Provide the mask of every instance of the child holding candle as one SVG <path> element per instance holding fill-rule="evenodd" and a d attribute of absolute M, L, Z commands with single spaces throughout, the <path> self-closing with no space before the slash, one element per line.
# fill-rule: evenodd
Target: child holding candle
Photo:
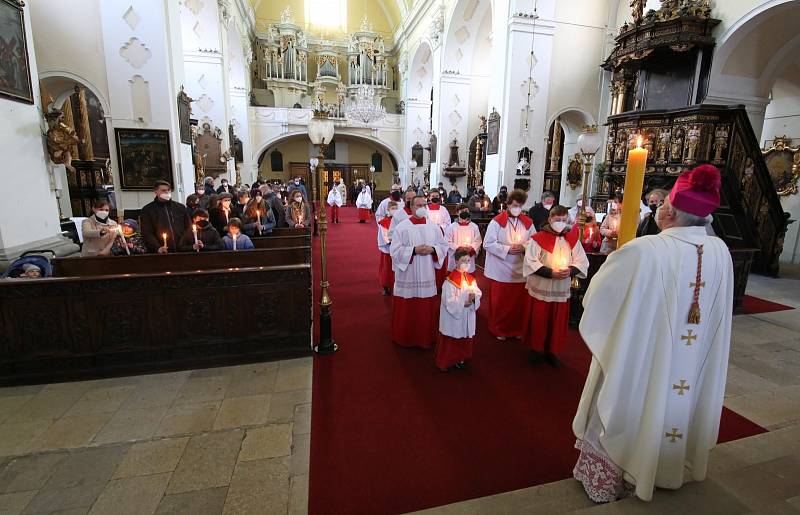
<path fill-rule="evenodd" d="M 467 360 L 471 359 L 473 350 L 473 339 L 476 327 L 476 312 L 480 305 L 481 291 L 478 287 L 475 279 L 468 271 L 472 263 L 469 247 L 461 247 L 454 252 L 455 269 L 450 273 L 443 286 L 440 304 L 439 325 L 439 331 L 435 354 L 435 364 L 440 370 L 447 372 L 453 367 L 460 369 L 464 368 Z"/>
<path fill-rule="evenodd" d="M 602 242 L 602 237 L 600 233 L 600 228 L 597 223 L 594 210 L 587 206 L 586 211 L 586 220 L 584 226 L 583 235 L 581 239 L 581 242 L 586 253 L 595 253 L 599 252 Z M 576 220 L 573 230 L 577 233 L 580 229 L 579 220 Z M 577 215 L 579 218 L 580 214 Z"/>
<path fill-rule="evenodd" d="M 392 269 L 392 261 L 390 251 L 391 238 L 389 236 L 389 230 L 393 218 L 398 209 L 398 203 L 394 201 L 390 201 L 387 205 L 387 215 L 378 222 L 378 230 L 377 243 L 380 256 L 379 265 L 379 280 L 384 296 L 390 296 L 394 281 L 394 273 Z"/>
<path fill-rule="evenodd" d="M 202 209 L 198 209 L 195 213 L 191 230 L 184 233 L 179 243 L 178 248 L 179 252 L 194 252 L 220 250 L 222 249 L 222 242 L 219 234 L 210 223 L 208 212 Z"/>
<path fill-rule="evenodd" d="M 474 273 L 475 269 L 475 259 L 481 248 L 482 240 L 478 226 L 472 221 L 468 205 L 464 203 L 457 205 L 457 220 L 449 225 L 445 230 L 444 236 L 449 248 L 447 266 L 447 270 L 452 272 L 456 267 L 454 253 L 460 248 L 467 248 L 470 254 L 470 266 L 467 272 Z"/>
<path fill-rule="evenodd" d="M 585 277 L 588 270 L 589 263 L 582 245 L 578 245 L 578 232 L 567 230 L 568 209 L 561 205 L 551 208 L 547 222 L 540 231 L 533 235 L 525 253 L 523 268 L 523 275 L 526 279 L 526 287 L 531 299 L 529 311 L 526 322 L 525 341 L 531 350 L 531 364 L 538 364 L 543 358 L 555 367 L 560 366 L 556 354 L 565 343 L 568 326 L 571 276 Z"/>
<path fill-rule="evenodd" d="M 132 219 L 125 219 L 120 225 L 122 232 L 122 237 L 117 237 L 111 249 L 112 255 L 116 256 L 132 254 L 147 254 L 147 249 L 144 240 L 138 230 L 138 223 Z M 124 243 L 128 248 L 127 252 L 123 244 L 123 236 L 125 241 Z"/>
<path fill-rule="evenodd" d="M 224 250 L 246 250 L 255 248 L 251 240 L 247 235 L 242 233 L 243 223 L 237 218 L 231 218 L 228 225 L 229 231 L 227 235 L 222 239 Z"/>

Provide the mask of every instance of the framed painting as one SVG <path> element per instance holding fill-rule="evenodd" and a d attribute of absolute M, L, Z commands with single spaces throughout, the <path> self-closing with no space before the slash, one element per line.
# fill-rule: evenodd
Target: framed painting
<path fill-rule="evenodd" d="M 487 138 L 487 155 L 493 155 L 498 153 L 499 149 L 499 141 L 500 119 L 499 113 L 493 108 L 492 113 L 489 115 L 487 125 L 488 129 L 487 130 L 488 135 Z"/>
<path fill-rule="evenodd" d="M 191 113 L 191 107 L 190 107 L 192 100 L 185 92 L 182 86 L 177 98 L 177 103 L 181 143 L 192 145 L 192 139 L 190 119 Z"/>
<path fill-rule="evenodd" d="M 115 135 L 120 172 L 122 190 L 137 190 L 141 191 L 152 190 L 156 180 L 165 180 L 174 186 L 172 166 L 172 160 L 168 130 L 116 128 Z"/>
<path fill-rule="evenodd" d="M 0 96 L 29 104 L 34 104 L 29 65 L 28 52 L 25 32 L 23 3 L 17 0 L 0 0 L 0 57 Z"/>

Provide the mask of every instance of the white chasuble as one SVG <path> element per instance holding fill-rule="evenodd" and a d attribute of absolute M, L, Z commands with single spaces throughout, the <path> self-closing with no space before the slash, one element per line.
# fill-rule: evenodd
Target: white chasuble
<path fill-rule="evenodd" d="M 432 222 L 426 218 L 422 219 L 412 217 L 399 223 L 391 235 L 390 252 L 395 273 L 394 295 L 403 298 L 425 298 L 437 295 L 437 290 L 435 270 L 441 268 L 447 253 L 447 247 L 440 229 Z M 434 253 L 427 255 L 413 254 L 414 248 L 421 245 L 426 245 L 434 248 Z"/>
<path fill-rule="evenodd" d="M 455 263 L 454 252 L 460 247 L 470 247 L 474 250 L 470 258 L 470 265 L 469 272 L 474 274 L 475 268 L 475 259 L 481 248 L 482 240 L 478 226 L 473 222 L 463 223 L 459 221 L 450 224 L 445 230 L 444 237 L 449 247 L 448 258 L 448 271 L 452 271 L 455 267 Z"/>
<path fill-rule="evenodd" d="M 692 480 L 705 479 L 709 452 L 716 444 L 724 395 L 732 320 L 733 270 L 729 250 L 720 239 L 707 235 L 704 227 L 669 228 L 658 235 L 638 238 L 611 254 L 592 280 L 583 302 L 585 310 L 580 325 L 581 335 L 592 353 L 593 358 L 573 426 L 579 444 L 596 442 L 597 450 L 623 471 L 626 479 L 635 484 L 636 495 L 643 500 L 651 500 L 654 486 L 675 489 L 682 485 L 684 465 L 690 468 Z M 699 291 L 700 322 L 696 324 L 688 323 L 697 279 L 698 258 L 697 245 L 702 245 L 702 275 Z"/>

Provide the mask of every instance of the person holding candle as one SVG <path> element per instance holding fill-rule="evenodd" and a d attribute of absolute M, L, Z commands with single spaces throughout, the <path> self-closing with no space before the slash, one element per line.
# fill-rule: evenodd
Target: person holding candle
<path fill-rule="evenodd" d="M 299 228 L 306 228 L 311 226 L 311 211 L 309 203 L 305 201 L 300 190 L 295 188 L 290 195 L 290 202 L 286 210 L 287 216 L 287 221 L 290 227 Z"/>
<path fill-rule="evenodd" d="M 339 211 L 340 207 L 344 204 L 343 198 L 339 189 L 338 186 L 339 181 L 337 180 L 330 190 L 327 198 L 327 202 L 331 209 L 330 221 L 335 224 L 339 224 Z"/>
<path fill-rule="evenodd" d="M 356 206 L 358 210 L 359 219 L 359 223 L 365 223 L 369 218 L 373 203 L 370 186 L 365 184 L 361 188 L 356 200 Z"/>
<path fill-rule="evenodd" d="M 261 196 L 255 196 L 257 197 L 249 202 L 244 211 L 242 220 L 244 233 L 251 237 L 265 236 L 271 234 L 276 222 L 275 217 L 270 205 L 265 200 L 259 200 Z"/>
<path fill-rule="evenodd" d="M 392 314 L 392 340 L 399 346 L 429 348 L 434 344 L 437 335 L 439 303 L 437 297 L 435 270 L 441 267 L 447 252 L 447 247 L 440 229 L 427 216 L 427 199 L 423 196 L 417 196 L 412 199 L 413 215 L 399 223 L 391 234 L 390 253 L 395 274 Z"/>
<path fill-rule="evenodd" d="M 170 184 L 165 181 L 157 180 L 154 187 L 155 199 L 143 207 L 140 214 L 141 232 L 149 253 L 162 253 L 173 252 L 177 250 L 177 246 L 185 232 L 190 230 L 191 222 L 188 211 L 185 206 L 172 200 L 172 190 Z M 163 236 L 167 234 L 166 245 Z"/>
<path fill-rule="evenodd" d="M 453 367 L 460 369 L 465 368 L 466 362 L 471 359 L 473 351 L 473 340 L 476 330 L 476 313 L 479 307 L 482 293 L 478 287 L 476 280 L 469 270 L 473 265 L 469 247 L 462 247 L 454 252 L 455 267 L 448 276 L 443 286 L 439 312 L 439 331 L 435 353 L 435 366 L 446 373 Z"/>
<path fill-rule="evenodd" d="M 597 223 L 595 213 L 593 209 L 587 206 L 586 211 L 586 219 L 584 226 L 583 235 L 581 239 L 581 242 L 586 253 L 595 253 L 599 252 L 602 242 L 602 238 L 600 232 L 600 228 Z M 573 224 L 572 230 L 577 234 L 580 229 L 580 225 L 577 220 L 574 226 Z"/>
<path fill-rule="evenodd" d="M 508 210 L 494 217 L 487 227 L 483 244 L 486 252 L 486 257 L 484 274 L 489 281 L 489 331 L 499 340 L 503 341 L 509 338 L 521 338 L 525 329 L 525 316 L 527 312 L 530 298 L 525 289 L 525 279 L 522 274 L 525 248 L 531 237 L 536 231 L 532 219 L 522 214 L 522 207 L 527 200 L 527 193 L 516 188 L 509 195 Z"/>
<path fill-rule="evenodd" d="M 491 211 L 491 199 L 485 193 L 484 185 L 478 185 L 473 195 L 469 199 L 468 204 L 470 212 L 473 218 L 484 218 L 488 217 Z"/>
<path fill-rule="evenodd" d="M 492 204 L 492 213 L 495 215 L 499 214 L 507 209 L 508 201 L 508 192 L 507 187 L 504 185 L 500 187 L 498 195 L 493 199 Z"/>
<path fill-rule="evenodd" d="M 178 250 L 181 252 L 195 252 L 220 250 L 223 248 L 221 238 L 219 234 L 209 221 L 209 214 L 204 210 L 198 209 L 195 214 L 191 230 L 184 233 L 180 241 Z"/>
<path fill-rule="evenodd" d="M 110 203 L 106 200 L 96 200 L 92 208 L 92 215 L 85 219 L 82 223 L 83 244 L 81 252 L 81 256 L 107 256 L 111 254 L 111 249 L 118 235 L 118 226 L 116 222 L 109 217 L 110 211 Z"/>
<path fill-rule="evenodd" d="M 460 248 L 465 248 L 468 250 L 470 259 L 470 266 L 467 272 L 474 273 L 475 269 L 475 259 L 481 248 L 482 243 L 482 239 L 478 225 L 470 221 L 470 213 L 467 204 L 462 203 L 457 206 L 457 220 L 449 225 L 445 230 L 444 238 L 447 243 L 449 248 L 447 264 L 448 272 L 455 269 L 455 252 Z"/>
<path fill-rule="evenodd" d="M 583 299 L 584 312 L 580 325 L 580 334 L 593 357 L 573 425 L 579 457 L 573 473 L 594 502 L 610 502 L 631 491 L 642 501 L 651 501 L 655 488 L 679 489 L 685 481 L 702 481 L 707 473 L 710 451 L 717 443 L 724 398 L 730 348 L 733 302 L 734 270 L 729 249 L 721 239 L 707 234 L 705 224 L 720 204 L 721 172 L 710 164 L 682 173 L 655 216 L 662 233 L 633 239 L 611 254 L 594 277 Z"/>
<path fill-rule="evenodd" d="M 380 220 L 378 224 L 378 237 L 377 241 L 380 258 L 379 261 L 379 280 L 384 296 L 390 295 L 394 282 L 394 273 L 392 267 L 392 261 L 390 253 L 390 248 L 391 240 L 389 237 L 389 230 L 392 219 L 397 211 L 398 206 L 396 202 L 390 201 L 387 207 L 387 216 Z"/>
<path fill-rule="evenodd" d="M 530 349 L 531 364 L 539 364 L 543 359 L 555 367 L 559 367 L 559 362 L 556 355 L 565 345 L 568 326 L 571 276 L 586 277 L 589 263 L 583 246 L 578 244 L 578 231 L 570 231 L 567 224 L 569 215 L 566 207 L 558 205 L 553 207 L 549 212 L 548 222 L 532 237 L 525 254 L 523 273 L 526 279 L 526 289 L 531 298 L 529 312 L 526 317 L 525 342 Z"/>
<path fill-rule="evenodd" d="M 247 235 L 242 233 L 243 224 L 242 221 L 237 218 L 232 218 L 229 223 L 229 231 L 227 235 L 222 238 L 222 242 L 224 250 L 232 250 L 236 251 L 241 250 L 246 250 L 255 248 L 253 242 Z"/>
<path fill-rule="evenodd" d="M 622 200 L 621 195 L 615 194 L 610 197 L 608 205 L 608 213 L 604 218 L 600 227 L 600 232 L 603 239 L 600 251 L 601 254 L 609 254 L 616 250 L 621 220 L 621 210 Z"/>
<path fill-rule="evenodd" d="M 232 197 L 229 193 L 225 192 L 218 195 L 218 205 L 214 208 L 209 210 L 210 220 L 212 225 L 222 237 L 227 233 L 227 226 L 231 217 L 233 218 Z"/>
<path fill-rule="evenodd" d="M 111 249 L 111 254 L 115 256 L 138 254 L 147 254 L 147 249 L 143 239 L 138 229 L 138 223 L 132 219 L 126 219 L 120 224 L 122 235 L 116 238 Z M 127 246 L 127 251 L 124 247 Z"/>
<path fill-rule="evenodd" d="M 246 207 L 250 201 L 250 191 L 247 189 L 243 189 L 236 194 L 236 203 L 232 205 L 231 214 L 231 218 L 238 218 L 242 221 Z"/>

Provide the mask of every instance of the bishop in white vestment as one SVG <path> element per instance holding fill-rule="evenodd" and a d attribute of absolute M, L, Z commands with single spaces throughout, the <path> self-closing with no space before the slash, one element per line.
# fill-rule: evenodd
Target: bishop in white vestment
<path fill-rule="evenodd" d="M 430 348 L 435 342 L 438 330 L 438 314 L 439 306 L 435 273 L 442 265 L 447 254 L 447 247 L 440 228 L 427 218 L 426 199 L 419 195 L 413 200 L 414 215 L 399 223 L 391 235 L 390 252 L 395 273 L 393 295 L 392 340 L 400 346 Z"/>
<path fill-rule="evenodd" d="M 592 280 L 583 302 L 585 310 L 580 326 L 581 335 L 594 356 L 573 425 L 580 456 L 573 472 L 594 502 L 608 502 L 634 491 L 641 500 L 651 501 L 654 487 L 676 489 L 682 485 L 685 467 L 694 481 L 705 479 L 709 453 L 717 440 L 724 395 L 732 321 L 733 269 L 729 250 L 723 241 L 707 234 L 703 223 L 719 204 L 720 173 L 714 166 L 704 165 L 681 176 L 655 217 L 662 231 L 659 235 L 636 238 L 612 254 Z"/>

